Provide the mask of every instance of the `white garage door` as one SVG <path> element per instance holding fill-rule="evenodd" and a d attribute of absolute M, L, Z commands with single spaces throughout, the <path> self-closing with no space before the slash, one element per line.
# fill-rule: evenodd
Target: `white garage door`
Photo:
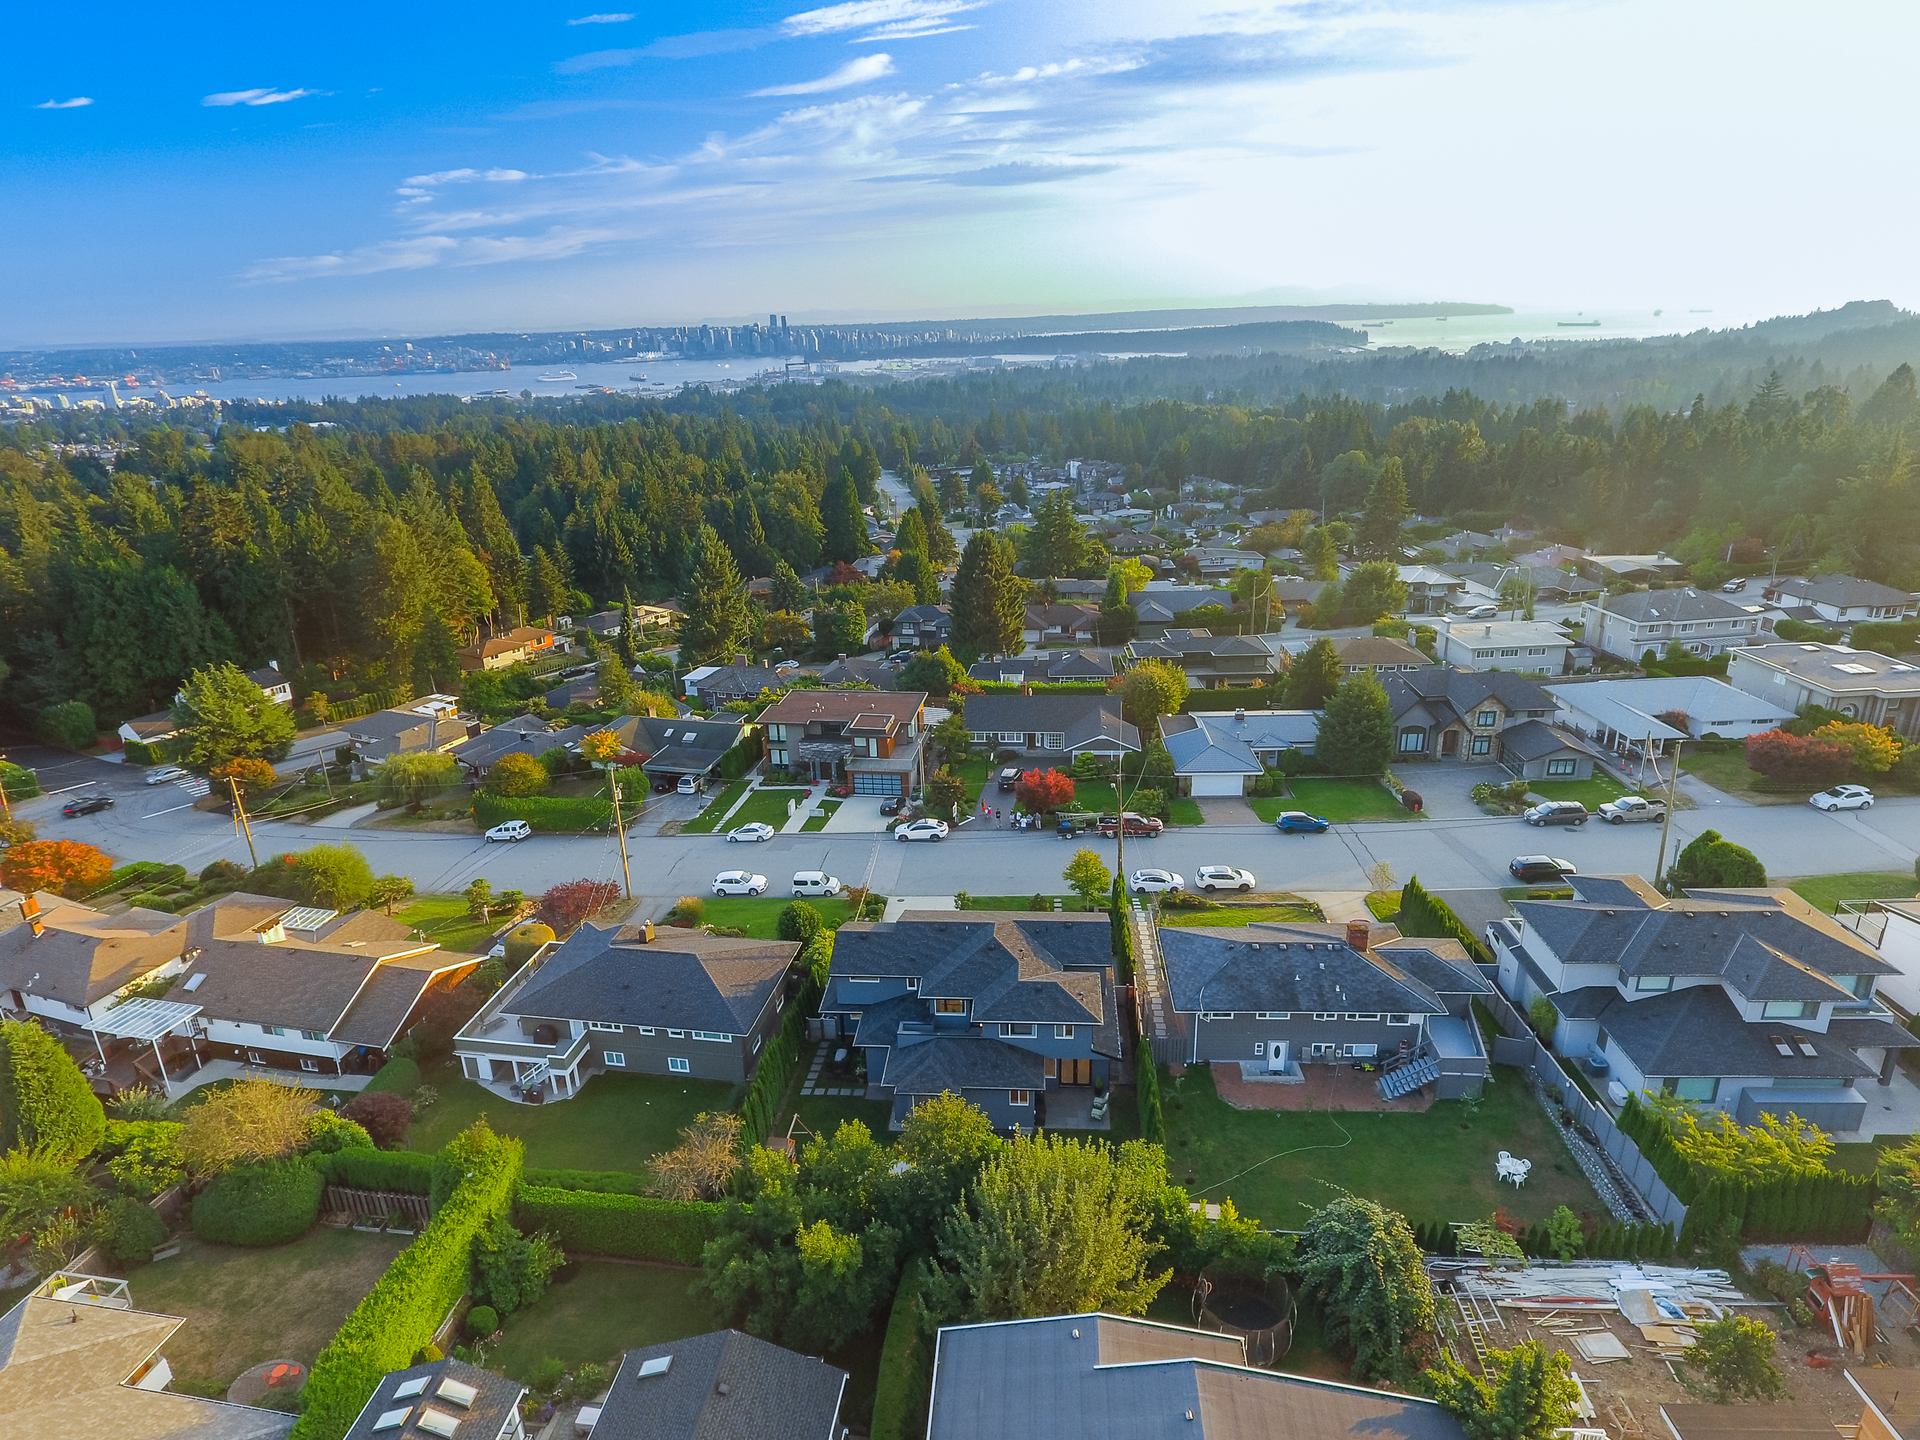
<path fill-rule="evenodd" d="M 1193 777 L 1191 792 L 1194 797 L 1211 796 L 1240 796 L 1243 792 L 1243 780 L 1239 774 L 1201 774 Z"/>

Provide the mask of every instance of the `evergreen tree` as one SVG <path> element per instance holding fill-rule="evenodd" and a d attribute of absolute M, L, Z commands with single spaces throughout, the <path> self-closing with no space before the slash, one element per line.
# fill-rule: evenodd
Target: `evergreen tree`
<path fill-rule="evenodd" d="M 700 527 L 695 571 L 683 600 L 685 612 L 678 631 L 682 663 L 731 662 L 752 630 L 752 612 L 734 559 L 712 526 Z"/>
<path fill-rule="evenodd" d="M 462 673 L 455 638 L 437 609 L 429 607 L 424 613 L 419 636 L 413 655 L 413 682 L 417 693 L 432 693 L 457 687 Z"/>
<path fill-rule="evenodd" d="M 174 722 L 188 741 L 183 762 L 201 773 L 237 758 L 283 759 L 290 751 L 297 727 L 289 708 L 271 701 L 256 683 L 231 663 L 195 671 L 183 687 L 173 711 Z"/>
<path fill-rule="evenodd" d="M 1357 529 L 1356 542 L 1357 553 L 1366 560 L 1399 560 L 1402 547 L 1402 525 L 1409 515 L 1408 494 L 1401 461 L 1398 456 L 1389 456 L 1384 462 L 1380 473 L 1370 487 Z"/>
<path fill-rule="evenodd" d="M 1327 701 L 1318 732 L 1315 754 L 1330 774 L 1348 776 L 1378 775 L 1392 759 L 1393 725 L 1390 704 L 1383 688 L 1370 672 L 1362 671 L 1345 677 Z"/>
<path fill-rule="evenodd" d="M 545 546 L 535 545 L 533 555 L 529 602 L 531 613 L 549 627 L 557 616 L 570 611 L 572 607 L 571 585 L 564 564 L 564 550 L 557 549 L 550 553 Z"/>
<path fill-rule="evenodd" d="M 924 557 L 928 556 L 928 538 L 925 523 L 916 507 L 907 511 L 898 525 L 894 539 L 894 548 L 903 558 L 908 554 L 917 553 Z"/>
<path fill-rule="evenodd" d="M 1034 522 L 1022 540 L 1023 557 L 1031 573 L 1048 576 L 1074 575 L 1092 563 L 1095 548 L 1084 524 L 1074 512 L 1069 492 L 1059 488 L 1049 492 L 1034 509 Z"/>
<path fill-rule="evenodd" d="M 779 559 L 773 568 L 770 601 L 773 610 L 797 613 L 807 608 L 808 599 L 807 590 L 794 569 L 785 559 Z"/>
<path fill-rule="evenodd" d="M 630 592 L 623 589 L 623 598 L 618 653 L 621 664 L 629 670 L 638 663 L 641 644 L 634 608 Z"/>
<path fill-rule="evenodd" d="M 840 467 L 828 482 L 822 497 L 820 509 L 825 531 L 822 554 L 827 562 L 851 562 L 871 553 L 866 524 L 853 478 L 845 467 Z"/>
<path fill-rule="evenodd" d="M 58 1162 L 69 1164 L 82 1160 L 99 1146 L 104 1128 L 104 1109 L 74 1060 L 45 1029 L 26 1022 L 0 1021 L 0 1155 L 16 1150 L 37 1151 Z"/>
<path fill-rule="evenodd" d="M 1306 578 L 1327 583 L 1338 579 L 1338 551 L 1331 534 L 1325 527 L 1313 527 L 1306 535 L 1302 548 Z"/>
<path fill-rule="evenodd" d="M 1294 659 L 1285 679 L 1286 704 L 1289 708 L 1313 710 L 1322 708 L 1341 682 L 1342 670 L 1338 654 L 1330 638 L 1320 637 Z"/>
<path fill-rule="evenodd" d="M 941 513 L 938 505 L 922 498 L 916 508 L 922 520 L 927 538 L 927 550 L 929 558 L 936 567 L 945 567 L 955 563 L 959 555 L 959 548 Z"/>
<path fill-rule="evenodd" d="M 951 597 L 953 621 L 951 649 L 964 662 L 970 664 L 987 655 L 1018 653 L 1025 614 L 1026 582 L 1012 574 L 1012 546 L 989 531 L 976 531 L 970 538 L 953 581 Z"/>
<path fill-rule="evenodd" d="M 1396 563 L 1389 560 L 1369 560 L 1354 568 L 1347 577 L 1342 590 L 1341 619 L 1349 623 L 1368 624 L 1404 611 L 1407 605 L 1408 587 L 1399 577 Z"/>

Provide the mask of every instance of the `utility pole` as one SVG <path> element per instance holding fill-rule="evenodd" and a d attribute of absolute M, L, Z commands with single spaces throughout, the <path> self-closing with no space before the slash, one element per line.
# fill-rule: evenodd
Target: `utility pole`
<path fill-rule="evenodd" d="M 6 793 L 4 785 L 4 774 L 0 772 L 0 816 L 10 823 L 12 819 L 10 801 Z M 0 754 L 0 762 L 5 762 L 5 756 Z"/>
<path fill-rule="evenodd" d="M 608 763 L 608 770 L 613 809 L 613 819 L 621 855 L 625 893 L 628 899 L 632 898 L 631 880 L 628 851 L 625 843 L 624 830 L 620 806 L 621 792 L 615 765 Z"/>
<path fill-rule="evenodd" d="M 1669 842 L 1679 764 L 1679 753 L 1677 746 L 1672 758 L 1668 785 L 1666 810 L 1664 815 L 1655 878 L 1656 887 L 1664 883 L 1666 859 Z M 1655 767 L 1656 777 L 1658 768 L 1656 760 Z"/>
<path fill-rule="evenodd" d="M 235 809 L 236 830 L 244 832 L 249 849 L 250 861 L 254 868 L 258 868 L 258 861 L 250 826 L 236 778 L 228 776 Z"/>

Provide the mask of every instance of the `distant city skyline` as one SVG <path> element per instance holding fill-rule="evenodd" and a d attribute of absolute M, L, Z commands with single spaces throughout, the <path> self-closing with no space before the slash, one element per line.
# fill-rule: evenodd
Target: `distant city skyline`
<path fill-rule="evenodd" d="M 807 8 L 802 1 L 611 9 L 539 3 L 330 7 L 326 18 L 217 3 L 191 18 L 130 6 L 81 37 L 70 14 L 39 6 L 9 18 L 16 63 L 0 83 L 9 116 L 7 274 L 0 347 L 724 324 L 780 313 L 807 325 L 1246 304 L 1450 300 L 1515 306 L 1782 315 L 1873 297 L 1920 304 L 1905 247 L 1917 201 L 1889 179 L 1919 12 L 1910 7 L 1636 0 L 1299 0 L 1227 9 L 1181 0 L 864 0 Z"/>

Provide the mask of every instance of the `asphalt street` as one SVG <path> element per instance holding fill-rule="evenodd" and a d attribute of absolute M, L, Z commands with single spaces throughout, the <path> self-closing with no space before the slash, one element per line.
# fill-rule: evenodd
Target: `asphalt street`
<path fill-rule="evenodd" d="M 1576 830 L 1530 828 L 1516 818 L 1475 817 L 1341 825 L 1322 835 L 1281 835 L 1265 825 L 1209 825 L 1127 845 L 1128 865 L 1166 867 L 1189 877 L 1202 864 L 1231 864 L 1253 870 L 1264 888 L 1310 891 L 1367 889 L 1369 868 L 1385 859 L 1400 881 L 1416 874 L 1430 889 L 1462 890 L 1510 884 L 1506 864 L 1517 853 L 1547 853 L 1570 860 L 1582 873 L 1653 872 L 1660 826 L 1590 824 Z M 888 894 L 1024 894 L 1062 891 L 1061 870 L 1075 847 L 1050 833 L 981 829 L 971 820 L 942 843 L 902 844 L 887 836 L 797 834 L 754 845 L 728 844 L 722 836 L 628 836 L 635 894 L 661 898 L 706 892 L 716 871 L 740 866 L 768 876 L 777 895 L 796 870 L 817 868 Z M 247 846 L 226 816 L 191 809 L 191 795 L 172 785 L 146 786 L 140 771 L 99 759 L 15 746 L 9 758 L 36 769 L 52 794 L 17 807 L 40 825 L 42 837 L 87 840 L 123 861 L 146 858 L 198 869 L 218 857 L 247 862 Z M 516 844 L 489 844 L 477 836 L 263 822 L 253 826 L 261 855 L 347 840 L 363 850 L 376 871 L 408 875 L 423 892 L 460 889 L 475 877 L 529 891 L 583 876 L 619 878 L 619 852 L 613 837 L 538 837 Z M 1920 848 L 1920 798 L 1882 799 L 1872 810 L 1827 815 L 1805 806 L 1751 806 L 1732 801 L 1679 812 L 1673 825 L 1675 846 L 1712 827 L 1755 851 L 1772 877 L 1911 869 Z M 61 795 L 83 790 L 112 794 L 117 804 L 105 812 L 69 819 L 59 816 Z M 1083 837 L 1110 864 L 1115 863 L 1115 842 Z"/>

